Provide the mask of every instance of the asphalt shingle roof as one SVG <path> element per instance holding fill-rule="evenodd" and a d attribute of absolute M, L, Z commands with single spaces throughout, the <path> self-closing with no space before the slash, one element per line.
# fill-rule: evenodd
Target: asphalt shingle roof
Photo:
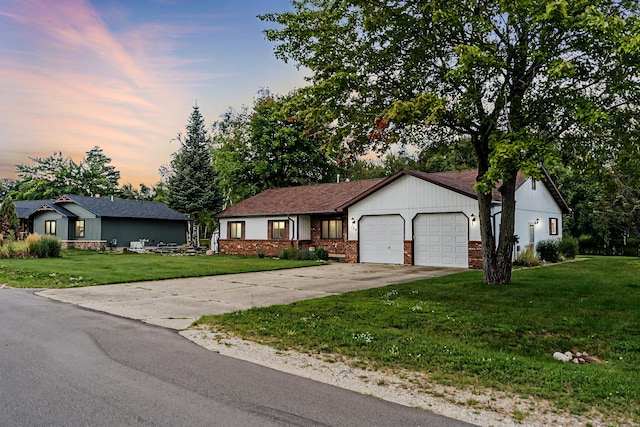
<path fill-rule="evenodd" d="M 172 209 L 160 202 L 134 200 L 113 198 L 109 197 L 94 197 L 70 195 L 66 195 L 56 200 L 55 204 L 64 206 L 64 203 L 74 202 L 98 216 L 102 217 L 125 218 L 150 219 L 181 220 L 189 220 L 188 217 Z"/>
<path fill-rule="evenodd" d="M 107 197 L 94 197 L 70 195 L 66 195 L 57 199 L 49 200 L 36 200 L 14 201 L 19 218 L 26 219 L 34 213 L 44 207 L 52 209 L 64 216 L 73 218 L 78 216 L 65 208 L 66 203 L 75 203 L 100 217 L 126 218 L 149 219 L 178 220 L 183 221 L 189 220 L 188 217 L 172 209 L 160 202 L 145 201 L 122 199 Z"/>
<path fill-rule="evenodd" d="M 383 181 L 383 179 L 364 180 L 336 183 L 269 189 L 229 207 L 216 215 L 218 217 L 256 216 L 290 214 L 310 214 L 335 213 L 338 207 L 347 203 L 354 198 Z"/>
<path fill-rule="evenodd" d="M 216 217 L 223 218 L 230 217 L 293 214 L 315 214 L 340 212 L 402 176 L 410 175 L 449 189 L 477 200 L 477 194 L 474 187 L 477 176 L 477 169 L 472 170 L 430 173 L 407 170 L 403 170 L 385 179 L 377 179 L 318 185 L 281 188 L 267 190 L 228 208 L 217 214 Z M 570 209 L 553 183 L 547 172 L 542 168 L 545 177 L 543 181 L 564 213 L 569 213 Z M 502 200 L 502 194 L 495 188 L 492 192 L 492 199 L 499 204 Z M 521 173 L 517 174 L 516 187 L 517 189 L 528 179 Z"/>

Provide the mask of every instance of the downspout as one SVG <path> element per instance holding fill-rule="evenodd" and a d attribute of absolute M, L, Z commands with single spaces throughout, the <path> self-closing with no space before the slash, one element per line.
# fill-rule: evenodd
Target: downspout
<path fill-rule="evenodd" d="M 295 229 L 296 223 L 294 219 L 289 216 L 291 215 L 287 214 L 287 218 L 290 222 L 291 223 L 290 232 L 290 243 L 293 248 L 294 245 L 295 234 Z"/>

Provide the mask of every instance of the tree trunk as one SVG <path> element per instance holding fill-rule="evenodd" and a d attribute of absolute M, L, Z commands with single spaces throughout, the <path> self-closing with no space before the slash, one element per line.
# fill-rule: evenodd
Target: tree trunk
<path fill-rule="evenodd" d="M 499 189 L 502 195 L 501 218 L 499 229 L 498 246 L 495 245 L 495 231 L 491 211 L 491 194 L 485 195 L 479 195 L 480 222 L 482 243 L 484 282 L 488 284 L 511 284 L 513 246 L 515 242 L 514 232 L 515 222 L 515 195 L 517 171 L 512 171 L 504 181 Z"/>

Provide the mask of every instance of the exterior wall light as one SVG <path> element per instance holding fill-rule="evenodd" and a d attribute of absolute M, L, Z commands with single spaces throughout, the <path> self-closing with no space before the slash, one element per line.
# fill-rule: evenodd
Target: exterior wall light
<path fill-rule="evenodd" d="M 475 223 L 476 219 L 475 215 L 472 213 L 469 218 L 470 218 L 471 222 L 474 223 Z"/>
<path fill-rule="evenodd" d="M 536 218 L 535 223 L 536 225 L 539 224 L 540 220 L 539 218 Z"/>
<path fill-rule="evenodd" d="M 351 224 L 354 225 L 355 225 L 356 221 L 354 217 L 352 217 L 351 220 Z"/>

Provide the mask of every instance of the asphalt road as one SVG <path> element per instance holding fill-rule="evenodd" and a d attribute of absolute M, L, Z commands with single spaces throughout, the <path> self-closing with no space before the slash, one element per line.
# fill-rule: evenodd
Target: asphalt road
<path fill-rule="evenodd" d="M 32 291 L 0 288 L 0 426 L 244 426 L 319 426 L 469 426 L 464 423 L 309 380 L 210 352 L 190 342 L 173 331 L 61 303 L 34 295 Z"/>

